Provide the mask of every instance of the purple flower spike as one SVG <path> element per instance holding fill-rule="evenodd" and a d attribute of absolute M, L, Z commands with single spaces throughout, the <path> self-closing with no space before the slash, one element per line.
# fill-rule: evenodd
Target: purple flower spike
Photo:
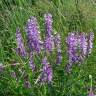
<path fill-rule="evenodd" d="M 60 65 L 62 61 L 62 56 L 61 49 L 58 48 L 57 51 L 57 59 L 56 64 Z"/>
<path fill-rule="evenodd" d="M 59 48 L 61 44 L 61 38 L 60 34 L 56 34 L 55 38 L 54 39 L 54 43 L 57 48 Z"/>
<path fill-rule="evenodd" d="M 77 57 L 78 57 L 76 53 L 77 48 L 78 44 L 77 40 L 78 42 L 77 37 L 75 34 L 76 33 L 70 33 L 67 38 L 68 50 L 69 59 L 69 63 L 77 62 Z"/>
<path fill-rule="evenodd" d="M 90 92 L 89 92 L 88 96 L 95 96 L 92 90 L 92 88 L 90 88 Z"/>
<path fill-rule="evenodd" d="M 29 64 L 33 72 L 34 71 L 35 71 L 36 68 L 35 63 L 34 65 L 32 58 L 33 60 L 33 56 L 30 52 Z"/>
<path fill-rule="evenodd" d="M 29 18 L 26 26 L 26 29 L 28 41 L 28 45 L 31 51 L 33 51 L 33 50 L 37 52 L 38 53 L 40 53 L 41 49 L 41 40 L 40 36 L 39 27 L 37 21 L 38 20 L 34 17 L 31 17 L 30 20 Z"/>
<path fill-rule="evenodd" d="M 43 72 L 42 73 L 41 82 L 51 82 L 52 80 L 52 69 L 50 65 L 45 65 L 47 66 L 44 66 L 42 70 Z"/>
<path fill-rule="evenodd" d="M 76 36 L 79 36 L 75 33 L 69 33 L 66 41 L 67 41 L 68 46 L 72 48 L 74 47 L 75 49 L 78 45 L 78 37 Z"/>
<path fill-rule="evenodd" d="M 90 32 L 88 38 L 88 54 L 91 54 L 93 46 L 94 33 L 92 32 Z"/>
<path fill-rule="evenodd" d="M 25 57 L 26 55 L 26 51 L 24 47 L 22 36 L 19 29 L 17 29 L 16 34 L 17 47 L 16 52 L 17 50 L 17 52 L 20 56 Z"/>
<path fill-rule="evenodd" d="M 49 14 L 45 14 L 44 16 L 45 20 L 46 32 L 46 34 L 44 42 L 44 47 L 47 53 L 48 52 L 52 52 L 52 51 L 54 48 L 54 42 L 52 34 L 52 25 L 53 19 L 52 21 L 52 16 L 49 12 Z"/>
<path fill-rule="evenodd" d="M 56 47 L 57 51 L 57 55 L 56 64 L 59 64 L 60 65 L 62 60 L 62 56 L 61 47 L 61 38 L 60 34 L 56 34 L 54 39 L 54 43 Z"/>
<path fill-rule="evenodd" d="M 84 61 L 85 57 L 89 55 L 90 54 L 92 50 L 93 44 L 94 33 L 90 32 L 87 36 L 87 34 L 83 32 L 82 33 L 78 33 L 74 32 L 76 33 L 69 33 L 67 38 L 66 41 L 68 46 L 68 50 L 69 62 L 67 68 L 67 69 L 71 68 L 73 64 L 78 63 L 80 63 Z"/>
<path fill-rule="evenodd" d="M 49 61 L 48 63 L 46 56 L 42 61 L 43 66 L 44 64 L 42 71 L 42 76 L 41 81 L 45 81 L 50 82 L 52 81 L 52 69 L 50 65 L 49 66 Z M 46 79 L 45 80 L 45 78 L 46 78 Z"/>
<path fill-rule="evenodd" d="M 44 43 L 45 50 L 49 52 L 53 52 L 51 51 L 55 48 L 54 47 L 53 37 L 49 37 L 47 36 Z"/>
<path fill-rule="evenodd" d="M 28 79 L 28 75 L 27 74 L 24 78 L 24 87 L 27 88 L 31 88 L 31 85 Z"/>
<path fill-rule="evenodd" d="M 70 73 L 70 72 L 72 68 L 73 64 L 81 62 L 80 61 L 80 59 L 81 57 L 78 52 L 78 48 L 80 47 L 81 38 L 80 38 L 78 33 L 69 33 L 67 39 L 66 40 L 68 47 L 68 52 L 69 62 L 66 67 L 67 72 Z"/>
<path fill-rule="evenodd" d="M 44 16 L 45 20 L 46 32 L 46 36 L 48 36 L 48 37 L 52 35 L 52 25 L 53 19 L 52 21 L 52 16 L 49 12 L 49 14 L 45 14 Z"/>
<path fill-rule="evenodd" d="M 41 84 L 44 83 L 50 83 L 52 80 L 53 74 L 52 69 L 48 62 L 46 57 L 42 60 L 43 68 L 40 70 L 42 71 L 36 82 L 40 82 Z"/>
<path fill-rule="evenodd" d="M 85 57 L 87 54 L 87 49 L 88 45 L 87 40 L 87 36 L 84 32 L 80 34 L 80 44 L 81 46 L 80 47 L 82 51 L 83 52 L 81 52 L 83 57 Z"/>
<path fill-rule="evenodd" d="M 24 83 L 25 88 L 31 88 L 30 82 L 26 80 Z"/>
<path fill-rule="evenodd" d="M 12 77 L 17 80 L 16 72 L 12 71 L 14 72 L 11 72 L 11 77 Z"/>
<path fill-rule="evenodd" d="M 47 60 L 47 59 L 46 55 L 42 61 L 43 66 L 50 64 L 49 63 Z"/>

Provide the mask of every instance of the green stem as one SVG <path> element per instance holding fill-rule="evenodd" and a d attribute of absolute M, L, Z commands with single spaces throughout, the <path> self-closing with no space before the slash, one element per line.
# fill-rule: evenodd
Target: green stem
<path fill-rule="evenodd" d="M 92 75 L 89 75 L 90 83 L 90 88 L 92 88 Z"/>

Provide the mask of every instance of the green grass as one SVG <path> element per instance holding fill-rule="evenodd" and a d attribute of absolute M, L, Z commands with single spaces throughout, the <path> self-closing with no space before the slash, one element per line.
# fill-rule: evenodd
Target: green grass
<path fill-rule="evenodd" d="M 81 66 L 74 66 L 71 74 L 66 74 L 65 69 L 65 67 L 68 61 L 66 50 L 66 48 L 65 39 L 68 33 L 73 31 L 80 32 L 85 32 L 87 33 L 91 31 L 96 35 L 96 4 L 95 0 L 0 0 L 0 62 L 7 66 L 5 69 L 4 73 L 0 73 L 0 96 L 87 96 L 89 87 L 90 87 L 90 81 L 88 77 L 91 74 L 93 77 L 93 87 L 95 94 L 96 88 L 95 90 L 96 80 L 96 41 L 94 38 L 94 46 L 92 54 L 89 56 Z M 42 38 L 45 30 L 44 27 L 44 13 L 48 13 L 47 12 L 51 13 L 53 16 L 53 33 L 58 32 L 59 32 L 62 37 L 62 44 L 63 60 L 61 65 L 56 67 L 54 70 L 54 74 L 53 81 L 51 85 L 47 85 L 41 86 L 34 84 L 34 82 L 39 74 L 39 72 L 32 73 L 30 69 L 28 67 L 28 60 L 22 60 L 12 49 L 16 49 L 16 39 L 15 35 L 17 26 L 18 28 L 19 26 L 26 45 L 26 40 L 25 27 L 27 19 L 31 17 L 32 16 L 36 16 L 38 20 L 40 27 Z M 19 69 L 24 70 L 28 73 L 30 82 L 31 82 L 32 87 L 33 88 L 29 89 L 24 88 L 23 84 L 24 82 L 23 78 L 22 73 L 19 72 Z M 15 71 L 17 73 L 19 80 L 18 84 L 15 79 L 11 77 L 10 76 L 11 71 Z M 9 65 L 15 62 L 19 62 L 21 64 L 14 68 Z M 41 66 L 38 57 L 36 57 L 36 64 L 38 67 Z M 54 60 L 50 60 L 50 63 L 54 65 Z"/>

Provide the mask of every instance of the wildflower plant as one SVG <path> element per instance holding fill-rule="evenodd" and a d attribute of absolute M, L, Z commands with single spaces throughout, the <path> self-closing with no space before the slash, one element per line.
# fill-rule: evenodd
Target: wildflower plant
<path fill-rule="evenodd" d="M 61 37 L 59 33 L 53 34 L 52 25 L 53 20 L 52 19 L 52 15 L 49 13 L 44 15 L 45 24 L 45 28 L 46 32 L 45 31 L 45 36 L 44 40 L 41 40 L 40 32 L 39 29 L 39 25 L 36 18 L 34 17 L 30 17 L 32 18 L 28 19 L 27 24 L 25 28 L 27 36 L 28 41 L 27 44 L 30 51 L 29 52 L 29 56 L 28 54 L 29 60 L 29 65 L 33 72 L 35 71 L 36 67 L 36 65 L 34 63 L 34 55 L 40 54 L 44 53 L 42 58 L 43 60 L 40 59 L 42 64 L 42 68 L 39 68 L 40 72 L 40 73 L 35 82 L 35 84 L 40 83 L 42 84 L 52 82 L 53 76 L 53 70 L 52 66 L 48 60 L 48 56 L 50 56 L 52 52 L 56 49 L 56 55 L 57 53 L 55 60 L 56 58 L 55 63 L 56 65 L 60 65 L 62 62 L 62 56 L 61 41 Z M 91 32 L 87 34 L 88 33 L 80 32 L 70 32 L 72 33 L 68 33 L 68 35 L 66 39 L 67 46 L 67 50 L 69 61 L 66 68 L 68 73 L 71 72 L 73 64 L 79 64 L 81 63 L 88 57 L 92 50 L 94 34 Z M 18 29 L 16 34 L 17 42 L 17 49 L 19 48 L 21 53 L 18 54 L 25 57 L 26 53 L 23 42 L 22 43 L 22 38 L 21 34 L 19 30 Z M 26 82 L 29 84 L 28 78 L 27 77 L 27 82 L 25 79 L 25 83 Z M 42 48 L 42 53 L 41 51 Z M 42 45 L 41 43 L 42 41 Z"/>
<path fill-rule="evenodd" d="M 87 2 L 83 0 L 65 0 L 50 0 L 10 0 L 12 1 L 4 0 L 0 1 L 1 10 L 0 19 L 1 23 L 0 30 L 0 61 L 2 64 L 0 67 L 0 96 L 6 96 L 4 95 L 13 96 L 69 96 L 94 96 L 95 90 L 93 91 L 94 88 L 91 87 L 89 92 L 87 93 L 88 75 L 91 74 L 95 77 L 95 58 L 96 58 L 95 54 L 95 41 L 94 37 L 95 33 L 95 17 L 95 4 L 94 0 L 88 0 Z M 5 3 L 8 2 L 7 6 L 9 6 L 7 9 Z M 94 51 L 93 48 L 93 38 L 94 40 Z M 16 53 L 12 49 L 16 49 Z M 76 66 L 80 64 L 82 66 Z M 16 37 L 16 42 L 14 41 Z M 15 28 L 18 27 L 20 28 Z M 89 31 L 94 31 L 94 32 Z M 65 69 L 66 66 L 66 71 Z M 94 84 L 95 86 L 95 81 Z"/>
<path fill-rule="evenodd" d="M 29 66 L 30 68 L 33 72 L 36 71 L 36 65 L 34 63 L 34 58 L 36 54 L 40 55 L 41 53 L 41 56 L 43 51 L 44 55 L 42 58 L 44 60 L 39 59 L 41 60 L 42 68 L 39 68 L 40 72 L 39 76 L 37 78 L 35 83 L 51 83 L 53 78 L 53 71 L 51 63 L 50 65 L 51 61 L 50 63 L 47 58 L 48 58 L 48 57 L 54 49 L 55 47 L 57 54 L 57 56 L 55 61 L 56 61 L 55 63 L 60 65 L 62 61 L 62 57 L 61 44 L 61 39 L 60 34 L 53 34 L 52 25 L 53 20 L 52 19 L 52 15 L 49 13 L 44 15 L 45 24 L 45 28 L 46 32 L 45 31 L 45 36 L 44 40 L 41 40 L 40 32 L 39 29 L 39 25 L 36 18 L 34 17 L 30 17 L 32 18 L 28 19 L 25 29 L 27 37 L 27 43 L 29 44 L 26 44 L 29 50 L 29 52 L 25 52 L 29 54 L 27 56 L 29 59 Z M 17 49 L 19 45 L 20 49 L 20 52 L 25 55 L 24 53 L 25 51 L 24 45 L 22 41 L 22 37 L 20 32 L 18 30 L 16 34 L 17 40 Z M 24 85 L 28 87 L 28 81 L 29 83 L 28 78 L 26 78 L 25 82 L 26 84 Z M 18 54 L 21 56 L 23 56 L 20 53 Z M 17 35 L 19 34 L 20 36 Z M 18 39 L 19 36 L 19 41 Z"/>
<path fill-rule="evenodd" d="M 68 48 L 67 46 L 68 50 L 68 54 L 69 62 L 67 65 L 67 68 L 66 68 L 68 72 L 70 72 L 72 68 L 72 65 L 78 63 L 78 64 L 83 62 L 85 58 L 87 58 L 92 51 L 93 45 L 93 40 L 94 36 L 93 32 L 91 32 L 88 34 L 87 34 L 83 32 L 79 33 L 75 32 L 71 32 L 70 34 L 69 32 L 67 39 L 66 37 L 66 41 Z"/>
<path fill-rule="evenodd" d="M 23 57 L 26 57 L 27 54 L 25 49 L 22 36 L 19 29 L 17 29 L 16 32 L 16 37 L 17 45 L 17 49 L 16 50 L 19 55 Z"/>
<path fill-rule="evenodd" d="M 37 53 L 40 53 L 41 49 L 40 38 L 39 26 L 37 22 L 37 19 L 35 17 L 31 17 L 30 20 L 29 18 L 26 26 L 26 31 L 28 40 L 28 44 L 30 51 L 33 51 Z"/>

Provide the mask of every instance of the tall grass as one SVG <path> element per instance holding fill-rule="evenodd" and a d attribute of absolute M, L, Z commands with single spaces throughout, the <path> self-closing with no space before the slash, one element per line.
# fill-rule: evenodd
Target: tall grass
<path fill-rule="evenodd" d="M 8 66 L 4 69 L 7 69 L 2 73 L 0 73 L 0 96 L 87 96 L 90 83 L 88 79 L 88 75 L 91 74 L 93 75 L 93 84 L 95 89 L 96 81 L 96 63 L 95 65 L 96 59 L 96 45 L 95 47 L 96 40 L 94 40 L 94 46 L 92 54 L 89 58 L 86 59 L 84 63 L 80 67 L 74 66 L 71 74 L 66 74 L 65 69 L 68 59 L 66 55 L 66 47 L 65 40 L 68 33 L 69 32 L 74 32 L 72 31 L 81 32 L 87 32 L 85 33 L 92 31 L 95 35 L 96 33 L 96 4 L 95 0 L 1 0 L 0 3 L 0 62 L 4 64 L 4 66 Z M 11 50 L 16 48 L 16 39 L 15 35 L 16 31 L 16 28 L 19 27 L 23 36 L 26 45 L 26 38 L 25 29 L 26 21 L 32 16 L 38 17 L 37 18 L 40 25 L 40 29 L 42 38 L 45 30 L 44 27 L 44 21 L 43 17 L 44 13 L 51 13 L 53 16 L 53 32 L 59 32 L 61 36 L 62 40 L 62 46 L 63 58 L 61 66 L 56 67 L 56 69 L 54 69 L 54 75 L 52 85 L 47 85 L 41 86 L 34 84 L 35 79 L 36 79 L 39 72 L 35 73 L 32 73 L 28 68 L 27 63 L 28 65 L 28 60 L 24 60 L 24 62 L 13 50 Z M 27 89 L 23 87 L 24 79 L 23 81 L 23 77 L 20 72 L 19 74 L 19 68 L 23 65 L 26 71 L 30 76 L 29 79 L 31 82 L 32 87 L 31 89 Z M 10 76 L 11 71 L 15 71 L 18 75 L 19 81 L 18 84 L 15 79 L 11 77 Z M 22 65 L 18 65 L 16 66 L 18 67 L 14 68 L 9 65 L 15 62 L 18 62 L 22 64 Z M 39 61 L 36 61 L 37 66 L 40 66 Z"/>

